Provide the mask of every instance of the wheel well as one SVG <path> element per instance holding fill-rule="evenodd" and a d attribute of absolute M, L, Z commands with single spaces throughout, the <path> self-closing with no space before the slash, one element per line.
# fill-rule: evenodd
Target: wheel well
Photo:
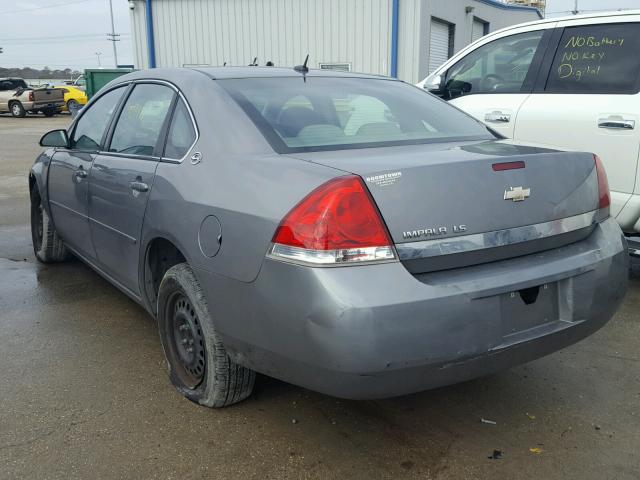
<path fill-rule="evenodd" d="M 168 240 L 161 238 L 155 238 L 149 245 L 146 256 L 144 286 L 146 294 L 152 309 L 156 313 L 156 304 L 159 287 L 166 271 L 175 265 L 181 263 L 186 262 L 186 258 L 178 248 Z"/>

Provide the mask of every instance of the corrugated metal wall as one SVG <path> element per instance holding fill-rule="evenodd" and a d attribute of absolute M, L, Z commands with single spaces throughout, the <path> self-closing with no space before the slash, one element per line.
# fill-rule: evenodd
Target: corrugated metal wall
<path fill-rule="evenodd" d="M 381 74 L 389 74 L 390 64 L 391 0 L 153 0 L 156 55 L 157 66 L 209 65 L 248 65 L 256 56 L 260 65 L 271 59 L 277 66 L 292 66 L 302 62 L 306 54 L 310 52 L 310 66 L 317 67 L 320 62 L 350 63 L 353 71 Z M 137 66 L 146 67 L 145 7 L 143 2 L 137 2 L 132 17 Z M 404 56 L 416 55 L 415 37 L 401 18 L 399 70 L 411 74 L 412 68 L 406 68 Z M 400 13 L 412 25 L 419 25 L 419 16 L 414 14 L 421 0 L 403 0 Z"/>
<path fill-rule="evenodd" d="M 421 51 L 425 46 L 419 41 L 420 35 L 422 12 L 422 5 L 426 0 L 400 0 L 399 11 L 399 32 L 398 55 L 398 78 L 411 83 L 415 83 L 420 80 L 418 68 Z"/>

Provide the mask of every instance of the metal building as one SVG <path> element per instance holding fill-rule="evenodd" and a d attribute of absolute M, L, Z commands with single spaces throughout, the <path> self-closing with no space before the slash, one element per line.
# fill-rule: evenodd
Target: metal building
<path fill-rule="evenodd" d="M 301 63 L 309 52 L 311 67 L 345 69 L 361 72 L 395 76 L 410 82 L 417 82 L 461 48 L 488 32 L 511 25 L 542 18 L 540 12 L 532 7 L 508 4 L 495 0 L 129 0 L 130 6 L 136 68 L 176 66 L 249 65 L 257 57 L 258 64 L 263 65 L 269 60 L 278 66 L 292 66 Z"/>

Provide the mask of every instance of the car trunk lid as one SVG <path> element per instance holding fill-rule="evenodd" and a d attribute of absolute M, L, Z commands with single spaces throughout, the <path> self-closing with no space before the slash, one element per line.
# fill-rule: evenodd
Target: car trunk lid
<path fill-rule="evenodd" d="M 416 273 L 462 266 L 527 254 L 579 240 L 588 234 L 598 208 L 598 183 L 592 154 L 564 152 L 499 141 L 494 142 L 443 144 L 348 150 L 295 154 L 300 159 L 333 167 L 359 175 L 363 178 L 385 221 L 401 259 L 411 271 Z"/>

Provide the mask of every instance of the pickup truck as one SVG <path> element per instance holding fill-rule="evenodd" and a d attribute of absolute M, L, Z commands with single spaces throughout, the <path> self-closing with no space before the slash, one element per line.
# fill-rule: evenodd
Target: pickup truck
<path fill-rule="evenodd" d="M 23 117 L 28 113 L 36 113 L 41 112 L 48 117 L 55 115 L 65 105 L 64 100 L 64 93 L 61 89 L 51 88 L 30 88 L 23 79 L 17 78 L 0 78 L 0 113 L 10 112 L 15 117 Z"/>

